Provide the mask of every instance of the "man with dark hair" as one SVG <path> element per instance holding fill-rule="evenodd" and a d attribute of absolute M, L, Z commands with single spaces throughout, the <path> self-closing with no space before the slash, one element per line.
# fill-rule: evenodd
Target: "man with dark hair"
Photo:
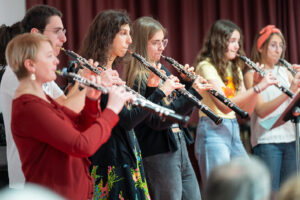
<path fill-rule="evenodd" d="M 59 16 L 57 17 L 62 18 L 62 13 L 58 10 L 56 8 L 45 5 L 37 5 L 39 6 L 35 6 L 28 10 L 24 17 L 22 21 L 25 32 L 31 32 L 31 29 L 34 28 L 41 30 L 45 29 L 45 28 L 49 23 L 50 17 L 55 16 Z"/>
<path fill-rule="evenodd" d="M 206 200 L 265 200 L 269 199 L 271 190 L 270 179 L 270 174 L 268 170 L 264 164 L 259 160 L 253 157 L 248 158 L 237 158 L 226 164 L 217 167 L 213 170 L 209 176 L 205 192 Z"/>
<path fill-rule="evenodd" d="M 7 150 L 9 185 L 12 188 L 23 188 L 25 180 L 21 167 L 21 163 L 17 149 L 11 133 L 11 114 L 12 102 L 16 88 L 18 87 L 18 81 L 11 68 L 6 66 L 6 69 L 2 79 L 0 94 L 3 111 L 3 115 L 5 127 Z M 51 40 L 56 57 L 58 55 L 62 46 L 66 41 L 65 30 L 61 19 L 62 15 L 60 11 L 53 7 L 45 5 L 38 5 L 28 10 L 24 18 L 21 22 L 25 32 L 36 33 L 40 33 L 46 35 Z M 54 81 L 43 84 L 43 88 L 45 93 L 54 99 L 59 103 L 71 109 L 76 112 L 80 111 L 84 105 L 85 93 L 78 90 L 73 94 L 71 98 L 67 98 Z"/>

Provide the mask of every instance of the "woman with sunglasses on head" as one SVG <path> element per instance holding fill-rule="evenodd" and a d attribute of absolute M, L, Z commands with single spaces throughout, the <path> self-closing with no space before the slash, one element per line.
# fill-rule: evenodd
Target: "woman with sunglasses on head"
<path fill-rule="evenodd" d="M 147 124 L 154 126 L 159 126 L 159 117 L 144 109 L 128 105 L 123 107 L 119 115 L 120 121 L 113 130 L 110 138 L 107 143 L 102 146 L 91 158 L 93 167 L 91 173 L 95 180 L 94 199 L 150 199 L 144 173 L 140 149 L 133 129 L 135 126 L 143 121 Z M 129 17 L 124 11 L 107 10 L 99 13 L 95 18 L 90 26 L 82 46 L 80 54 L 84 57 L 91 58 L 97 61 L 102 66 L 106 68 L 107 80 L 111 79 L 120 80 L 118 74 L 113 68 L 117 67 L 121 59 L 126 53 L 132 41 L 130 34 L 130 26 L 131 22 Z M 153 102 L 157 102 L 180 85 L 168 83 L 161 88 L 157 88 L 154 93 L 147 98 Z M 106 107 L 105 96 L 103 96 L 101 103 L 102 108 Z M 149 80 L 150 83 L 157 79 L 154 75 Z"/>
<path fill-rule="evenodd" d="M 236 55 L 244 55 L 243 44 L 243 39 L 241 29 L 235 24 L 228 20 L 217 20 L 211 27 L 205 39 L 203 48 L 198 54 L 196 61 L 197 65 L 196 69 L 196 73 L 204 77 L 208 82 L 212 84 L 214 89 L 223 94 L 239 107 L 249 113 L 252 113 L 258 96 L 257 90 L 253 87 L 246 90 L 243 81 L 243 76 L 242 71 L 243 63 Z M 212 169 L 219 165 L 229 162 L 232 158 L 236 157 L 247 156 L 247 153 L 244 148 L 240 138 L 239 126 L 234 112 L 220 101 L 207 92 L 203 92 L 203 102 L 209 106 L 217 115 L 223 118 L 222 124 L 217 125 L 203 113 L 199 112 L 200 117 L 198 125 L 195 146 L 195 154 L 199 167 L 203 185 L 205 186 L 208 177 Z M 275 83 L 271 74 L 269 74 L 257 84 L 262 90 Z"/>
<path fill-rule="evenodd" d="M 163 126 L 152 126 L 142 123 L 137 126 L 135 130 L 142 152 L 145 171 L 151 199 L 158 199 L 171 200 L 178 199 L 201 199 L 199 187 L 193 168 L 189 159 L 186 145 L 192 143 L 193 141 L 188 129 L 176 123 L 169 122 L 165 122 Z M 133 27 L 133 42 L 132 47 L 133 51 L 139 54 L 154 66 L 162 69 L 168 76 L 170 73 L 165 67 L 158 64 L 162 54 L 167 44 L 167 39 L 165 39 L 166 29 L 156 20 L 150 17 L 141 17 L 134 22 Z M 152 92 L 146 86 L 147 79 L 151 76 L 151 72 L 136 59 L 132 58 L 125 66 L 123 72 L 123 79 L 134 89 L 144 96 L 148 96 Z M 190 115 L 194 107 L 193 103 L 183 96 L 177 97 L 175 93 L 172 94 L 160 101 L 160 105 L 170 108 L 183 115 Z M 197 93 L 203 90 L 200 86 L 201 79 L 198 77 L 194 83 L 185 82 L 189 85 L 189 91 L 200 99 L 202 97 Z M 152 84 L 153 88 L 160 87 L 159 81 Z M 177 81 L 179 80 L 171 75 L 172 80 Z M 187 70 L 193 70 L 192 67 Z"/>
<path fill-rule="evenodd" d="M 282 183 L 292 174 L 296 171 L 295 133 L 295 128 L 291 121 L 289 121 L 277 127 L 270 130 L 265 129 L 259 124 L 264 120 L 266 120 L 276 116 L 282 114 L 292 100 L 284 93 L 274 86 L 270 86 L 259 94 L 253 114 L 251 116 L 251 143 L 253 147 L 254 154 L 260 157 L 267 165 L 270 170 L 272 179 L 272 187 L 273 191 L 277 191 Z M 280 30 L 273 25 L 268 25 L 261 30 L 255 39 L 251 54 L 251 60 L 264 65 L 264 71 L 273 74 L 281 85 L 289 89 L 295 94 L 299 91 L 300 83 L 300 75 L 299 71 L 294 78 L 291 73 L 284 67 L 277 64 L 280 58 L 283 58 L 285 53 L 285 40 Z M 251 87 L 257 83 L 253 79 L 253 70 L 249 70 L 245 75 L 245 84 L 247 88 Z"/>

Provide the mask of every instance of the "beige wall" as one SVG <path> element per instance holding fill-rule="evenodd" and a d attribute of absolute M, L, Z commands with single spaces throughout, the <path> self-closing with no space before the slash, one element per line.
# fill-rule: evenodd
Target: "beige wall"
<path fill-rule="evenodd" d="M 0 25 L 2 24 L 11 25 L 16 22 L 20 20 L 24 17 L 26 8 L 25 3 L 26 0 L 0 0 Z"/>

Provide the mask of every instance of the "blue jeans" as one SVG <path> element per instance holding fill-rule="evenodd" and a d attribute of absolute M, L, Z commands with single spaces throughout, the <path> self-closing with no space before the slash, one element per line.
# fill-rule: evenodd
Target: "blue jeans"
<path fill-rule="evenodd" d="M 272 186 L 272 190 L 277 192 L 279 188 L 282 183 L 291 175 L 296 172 L 296 157 L 295 142 L 291 142 L 289 143 L 278 143 L 260 144 L 254 147 L 254 154 L 256 155 L 264 161 L 269 169 L 271 174 Z"/>
<path fill-rule="evenodd" d="M 195 143 L 195 154 L 198 164 L 203 185 L 205 186 L 207 180 L 210 173 L 215 167 L 228 162 L 234 157 L 248 156 L 240 139 L 239 127 L 236 119 L 223 119 L 223 122 L 221 124 L 217 125 L 210 119 L 207 117 L 200 117 L 199 122 L 197 127 L 197 131 Z"/>
<path fill-rule="evenodd" d="M 143 162 L 147 180 L 150 195 L 152 200 L 201 200 L 200 191 L 196 176 L 190 161 L 183 132 L 178 133 L 174 133 L 176 141 L 178 146 L 178 150 L 174 152 L 163 153 L 143 158 Z"/>

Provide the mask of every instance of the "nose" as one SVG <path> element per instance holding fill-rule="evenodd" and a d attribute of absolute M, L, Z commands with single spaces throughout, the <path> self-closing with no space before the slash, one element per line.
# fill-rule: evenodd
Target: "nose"
<path fill-rule="evenodd" d="M 66 35 L 67 34 L 63 33 L 59 36 L 60 41 L 63 43 L 65 43 L 67 40 Z"/>
<path fill-rule="evenodd" d="M 238 49 L 239 49 L 239 43 L 237 41 L 235 44 L 235 48 Z"/>
<path fill-rule="evenodd" d="M 127 39 L 127 44 L 131 44 L 132 43 L 132 39 L 130 35 L 129 35 Z"/>
<path fill-rule="evenodd" d="M 163 51 L 165 48 L 163 44 L 161 43 L 158 47 L 159 52 L 160 51 Z"/>
<path fill-rule="evenodd" d="M 54 64 L 57 65 L 59 64 L 59 61 L 57 57 L 55 56 L 54 60 Z"/>
<path fill-rule="evenodd" d="M 277 53 L 281 53 L 282 52 L 282 48 L 279 44 L 277 47 L 276 45 L 276 51 Z"/>

